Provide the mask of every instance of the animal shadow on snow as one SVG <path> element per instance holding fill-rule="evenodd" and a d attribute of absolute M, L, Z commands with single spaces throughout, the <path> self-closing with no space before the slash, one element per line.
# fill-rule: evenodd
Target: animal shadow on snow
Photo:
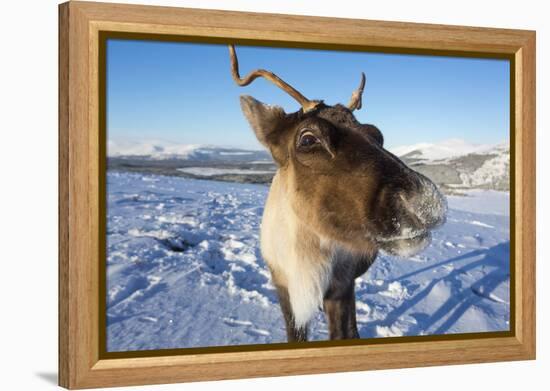
<path fill-rule="evenodd" d="M 389 312 L 384 319 L 368 322 L 360 326 L 360 335 L 364 338 L 377 337 L 376 326 L 390 327 L 412 308 L 429 296 L 432 290 L 437 284 L 442 282 L 453 287 L 462 287 L 457 291 L 453 291 L 448 299 L 444 301 L 442 305 L 430 314 L 424 313 L 407 314 L 417 319 L 418 325 L 407 332 L 406 335 L 437 334 L 446 334 L 468 310 L 485 299 L 492 300 L 491 293 L 502 283 L 508 280 L 510 276 L 510 242 L 504 242 L 490 248 L 475 250 L 417 270 L 403 275 L 388 282 L 389 283 L 396 281 L 410 288 L 411 284 L 409 278 L 422 273 L 430 272 L 434 269 L 446 266 L 453 268 L 449 274 L 432 280 L 420 291 L 413 296 L 405 300 L 398 306 Z M 491 270 L 485 274 L 481 274 L 479 278 L 471 284 L 462 284 L 460 277 L 472 271 L 486 269 Z M 467 260 L 470 257 L 475 259 L 459 267 L 454 263 Z M 445 316 L 449 316 L 440 324 L 436 326 Z"/>

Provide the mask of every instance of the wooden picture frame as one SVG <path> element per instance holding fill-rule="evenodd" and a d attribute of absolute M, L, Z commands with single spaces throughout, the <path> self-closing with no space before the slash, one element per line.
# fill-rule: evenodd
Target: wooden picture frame
<path fill-rule="evenodd" d="M 535 32 L 531 31 L 266 14 L 70 1 L 59 6 L 59 385 L 70 389 L 81 388 L 168 383 L 191 381 L 320 373 L 530 359 L 535 359 Z M 341 48 L 382 52 L 508 58 L 511 64 L 511 127 L 513 131 L 511 169 L 512 176 L 511 235 L 511 331 L 503 334 L 485 333 L 437 337 L 388 338 L 382 343 L 310 343 L 307 347 L 283 344 L 256 349 L 230 349 L 214 351 L 191 351 L 188 355 L 171 352 L 146 356 L 106 356 L 100 345 L 104 317 L 99 306 L 101 270 L 105 229 L 101 212 L 104 208 L 104 185 L 101 174 L 104 169 L 105 145 L 100 95 L 105 94 L 104 85 L 100 82 L 100 62 L 103 55 L 102 36 L 106 34 L 146 34 L 155 39 L 227 42 L 234 40 L 300 47 Z"/>

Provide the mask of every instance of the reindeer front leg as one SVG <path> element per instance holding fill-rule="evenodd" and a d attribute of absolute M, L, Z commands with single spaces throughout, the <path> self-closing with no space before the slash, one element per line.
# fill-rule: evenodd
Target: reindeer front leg
<path fill-rule="evenodd" d="M 356 321 L 356 314 L 355 299 L 354 284 L 353 280 L 349 283 L 338 282 L 333 280 L 330 287 L 325 295 L 323 305 L 329 328 L 329 336 L 330 340 L 360 338 L 357 328 Z"/>
<path fill-rule="evenodd" d="M 356 319 L 355 288 L 355 279 L 366 272 L 376 259 L 377 253 L 378 252 L 374 251 L 370 254 L 364 254 L 360 257 L 340 256 L 335 263 L 333 269 L 329 286 L 324 296 L 323 306 L 329 328 L 329 336 L 331 340 L 340 339 L 345 339 L 360 338 L 357 327 Z"/>
<path fill-rule="evenodd" d="M 295 323 L 288 292 L 287 288 L 281 285 L 275 284 L 278 294 L 280 305 L 285 321 L 288 342 L 307 342 L 307 326 L 301 327 L 297 327 Z"/>

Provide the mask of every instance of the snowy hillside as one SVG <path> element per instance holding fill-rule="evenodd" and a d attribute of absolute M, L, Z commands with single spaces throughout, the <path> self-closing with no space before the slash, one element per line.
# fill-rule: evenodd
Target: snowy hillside
<path fill-rule="evenodd" d="M 505 144 L 499 144 L 485 151 L 484 155 L 488 157 L 482 161 L 481 165 L 472 170 L 462 170 L 460 176 L 463 187 L 478 188 L 487 188 L 509 190 L 510 155 L 509 145 Z M 481 153 L 468 155 L 473 158 L 477 156 L 483 156 Z"/>
<path fill-rule="evenodd" d="M 438 143 L 424 143 L 407 146 L 392 148 L 391 152 L 398 156 L 412 168 L 426 175 L 448 193 L 463 189 L 480 189 L 509 190 L 510 152 L 509 142 L 504 142 L 494 145 L 475 145 L 456 138 Z"/>
<path fill-rule="evenodd" d="M 268 271 L 259 251 L 259 224 L 268 187 L 263 185 L 229 183 L 162 176 L 112 172 L 108 176 L 107 342 L 109 351 L 118 351 L 285 342 L 284 324 Z M 449 197 L 448 222 L 434 233 L 432 244 L 419 255 L 404 260 L 382 254 L 367 273 L 356 282 L 358 326 L 362 338 L 410 335 L 458 333 L 503 330 L 509 329 L 509 238 L 508 193 L 491 191 L 470 191 L 468 197 Z M 327 325 L 320 312 L 310 328 L 312 339 L 327 339 Z"/>
<path fill-rule="evenodd" d="M 429 161 L 441 160 L 466 155 L 473 153 L 482 153 L 492 148 L 492 145 L 477 144 L 469 143 L 460 139 L 451 139 L 436 143 L 421 143 L 405 146 L 401 146 L 389 149 L 391 152 L 397 156 L 420 160 Z"/>

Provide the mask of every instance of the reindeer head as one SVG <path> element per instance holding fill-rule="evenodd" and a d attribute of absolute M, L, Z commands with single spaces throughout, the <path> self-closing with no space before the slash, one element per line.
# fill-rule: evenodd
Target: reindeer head
<path fill-rule="evenodd" d="M 328 106 L 319 100 L 310 100 L 271 72 L 262 69 L 253 71 L 244 78 L 240 78 L 235 50 L 231 44 L 230 51 L 232 75 L 238 85 L 245 86 L 261 75 L 287 92 L 301 104 L 301 110 L 287 115 L 281 107 L 267 105 L 249 96 L 241 96 L 241 107 L 258 139 L 271 153 L 279 168 L 279 174 L 287 192 L 294 214 L 322 238 L 338 242 L 351 251 L 362 252 L 372 252 L 381 249 L 396 255 L 406 256 L 414 254 L 424 248 L 430 242 L 430 230 L 444 222 L 447 207 L 445 199 L 430 180 L 406 166 L 402 161 L 383 148 L 383 136 L 379 129 L 372 125 L 359 123 L 353 114 L 354 110 L 361 108 L 361 99 L 366 77 L 362 74 L 360 84 L 347 106 L 341 105 Z"/>

